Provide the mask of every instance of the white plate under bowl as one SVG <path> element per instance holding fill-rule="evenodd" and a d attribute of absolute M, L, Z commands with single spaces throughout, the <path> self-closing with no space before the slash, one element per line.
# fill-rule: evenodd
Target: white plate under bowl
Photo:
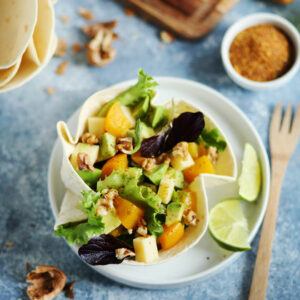
<path fill-rule="evenodd" d="M 243 112 L 222 95 L 214 90 L 204 85 L 184 79 L 164 77 L 155 78 L 159 84 L 158 88 L 158 100 L 163 101 L 173 98 L 186 100 L 209 114 L 219 125 L 227 136 L 235 154 L 240 169 L 244 145 L 248 141 L 256 148 L 262 168 L 262 190 L 256 205 L 245 202 L 245 209 L 249 224 L 251 242 L 256 234 L 262 222 L 268 199 L 270 180 L 269 160 L 263 144 L 257 132 Z M 149 266 L 111 265 L 93 267 L 96 271 L 109 278 L 134 287 L 157 289 L 179 287 L 198 280 L 203 280 L 220 271 L 236 259 L 240 253 L 231 253 L 219 247 L 207 232 L 198 244 L 187 252 L 159 265 Z M 56 219 L 65 192 L 65 188 L 60 178 L 60 173 L 62 149 L 58 139 L 54 146 L 49 163 L 48 178 L 48 187 L 49 197 L 53 213 Z M 208 204 L 210 208 L 219 201 L 227 198 L 238 197 L 238 186 L 236 181 L 208 191 Z M 69 128 L 75 133 L 79 111 L 77 110 L 68 121 Z M 120 86 L 127 86 L 134 84 L 137 80 L 130 80 L 117 85 Z M 72 246 L 73 251 L 77 249 Z"/>

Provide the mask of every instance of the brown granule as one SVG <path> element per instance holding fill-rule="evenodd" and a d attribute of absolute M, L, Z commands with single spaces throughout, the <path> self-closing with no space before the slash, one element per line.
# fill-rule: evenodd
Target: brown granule
<path fill-rule="evenodd" d="M 125 12 L 126 16 L 131 17 L 136 15 L 135 11 L 134 11 L 129 8 L 125 8 L 124 10 L 124 14 Z"/>
<path fill-rule="evenodd" d="M 83 49 L 82 45 L 78 43 L 76 43 L 72 45 L 72 55 L 75 55 Z"/>
<path fill-rule="evenodd" d="M 92 12 L 89 10 L 85 8 L 79 8 L 78 10 L 78 14 L 82 16 L 81 17 L 85 19 L 86 20 L 94 20 L 94 16 Z"/>
<path fill-rule="evenodd" d="M 56 91 L 54 87 L 48 87 L 47 86 L 46 91 L 50 96 L 54 95 Z"/>
<path fill-rule="evenodd" d="M 74 299 L 74 293 L 73 288 L 74 290 L 74 285 L 76 282 L 76 280 L 73 281 L 68 283 L 67 282 L 64 288 L 65 295 L 67 298 Z"/>
<path fill-rule="evenodd" d="M 8 243 L 6 243 L 6 248 L 9 248 L 14 246 L 14 243 L 10 242 Z"/>
<path fill-rule="evenodd" d="M 30 267 L 30 263 L 28 262 L 26 262 L 26 270 L 29 271 L 31 266 Z"/>
<path fill-rule="evenodd" d="M 274 26 L 269 24 L 261 24 L 245 29 L 236 36 L 231 45 L 229 54 L 231 63 L 235 70 L 241 75 L 251 80 L 262 82 L 276 79 L 288 71 L 293 61 L 293 49 L 291 44 L 286 35 Z"/>
<path fill-rule="evenodd" d="M 66 24 L 69 23 L 70 19 L 70 17 L 62 15 L 60 18 L 61 21 Z"/>
<path fill-rule="evenodd" d="M 56 74 L 61 75 L 63 75 L 65 73 L 67 65 L 67 61 L 65 61 L 61 63 L 58 67 L 56 71 Z"/>
<path fill-rule="evenodd" d="M 58 57 L 62 57 L 66 55 L 67 49 L 67 43 L 63 40 L 60 38 L 58 38 L 57 46 L 55 51 L 54 55 Z"/>
<path fill-rule="evenodd" d="M 163 31 L 160 32 L 160 38 L 162 42 L 167 43 L 172 43 L 174 40 L 175 39 L 173 35 L 169 32 L 163 30 Z"/>
<path fill-rule="evenodd" d="M 31 223 L 29 224 L 31 228 L 35 228 L 37 226 L 33 223 Z"/>

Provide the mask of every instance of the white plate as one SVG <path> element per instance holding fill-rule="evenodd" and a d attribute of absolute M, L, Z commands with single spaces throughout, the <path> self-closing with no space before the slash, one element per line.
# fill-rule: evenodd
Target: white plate
<path fill-rule="evenodd" d="M 186 100 L 190 102 L 201 110 L 202 108 L 216 120 L 228 138 L 233 148 L 240 168 L 243 153 L 244 143 L 249 142 L 256 148 L 262 168 L 262 191 L 256 205 L 245 203 L 250 232 L 250 241 L 252 241 L 260 226 L 265 212 L 269 193 L 270 175 L 269 161 L 263 144 L 256 130 L 241 110 L 219 93 L 208 87 L 195 82 L 177 78 L 160 77 L 155 78 L 158 82 L 158 100 L 162 101 L 173 98 Z M 240 253 L 232 253 L 222 249 L 217 245 L 207 232 L 202 240 L 196 246 L 185 253 L 159 265 L 147 266 L 113 265 L 93 267 L 96 271 L 109 278 L 128 285 L 143 288 L 166 288 L 179 287 L 197 280 L 203 280 L 218 272 L 237 258 Z M 62 152 L 61 146 L 57 140 L 53 149 L 49 163 L 48 180 L 48 188 L 50 203 L 56 219 L 65 191 L 64 186 L 60 178 L 60 172 Z M 238 184 L 234 182 L 208 191 L 208 201 L 209 208 L 219 201 L 224 199 L 238 196 Z M 79 111 L 78 109 L 71 117 L 68 122 L 69 128 L 75 133 Z M 136 79 L 118 84 L 118 86 L 127 86 L 136 82 Z"/>

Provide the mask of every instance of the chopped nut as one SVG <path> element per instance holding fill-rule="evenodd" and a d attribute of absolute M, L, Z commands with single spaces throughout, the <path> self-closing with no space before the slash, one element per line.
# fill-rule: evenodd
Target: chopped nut
<path fill-rule="evenodd" d="M 174 40 L 174 36 L 170 33 L 166 31 L 164 31 L 164 30 L 160 32 L 160 38 L 162 42 L 167 43 L 172 43 Z"/>
<path fill-rule="evenodd" d="M 57 46 L 54 54 L 55 56 L 62 57 L 66 55 L 67 47 L 67 43 L 63 40 L 60 38 L 58 38 Z"/>
<path fill-rule="evenodd" d="M 86 53 L 88 62 L 92 65 L 101 67 L 106 65 L 112 61 L 116 55 L 116 49 L 112 48 L 112 44 L 119 36 L 115 33 L 113 31 L 117 23 L 116 21 L 111 21 L 113 22 L 101 23 L 83 27 L 83 32 L 88 36 L 92 38 L 90 42 L 86 44 Z"/>
<path fill-rule="evenodd" d="M 95 134 L 92 134 L 88 132 L 87 132 L 83 134 L 82 133 L 81 139 L 82 143 L 86 143 L 92 145 L 98 144 L 99 142 L 99 140 Z"/>
<path fill-rule="evenodd" d="M 67 65 L 67 61 L 65 61 L 61 63 L 58 67 L 56 71 L 56 74 L 61 75 L 63 75 L 65 73 Z"/>
<path fill-rule="evenodd" d="M 186 213 L 188 214 L 184 214 L 183 219 L 184 219 L 184 223 L 188 226 L 194 226 L 198 224 L 199 220 L 197 217 L 197 214 L 192 210 L 190 210 Z"/>
<path fill-rule="evenodd" d="M 55 90 L 56 91 L 54 87 L 47 87 L 46 90 L 47 93 L 51 96 L 55 94 Z"/>
<path fill-rule="evenodd" d="M 73 291 L 74 285 L 76 282 L 76 280 L 73 281 L 68 283 L 67 282 L 64 288 L 65 295 L 67 298 L 74 299 L 74 293 Z"/>
<path fill-rule="evenodd" d="M 88 154 L 80 152 L 79 154 L 78 152 L 77 159 L 78 169 L 81 170 L 89 170 L 94 171 L 94 168 L 90 161 Z"/>
<path fill-rule="evenodd" d="M 6 248 L 9 248 L 14 246 L 14 243 L 10 242 L 8 243 L 6 243 Z"/>
<path fill-rule="evenodd" d="M 28 262 L 26 262 L 26 270 L 29 271 L 30 267 L 30 263 Z"/>
<path fill-rule="evenodd" d="M 99 198 L 95 206 L 96 211 L 96 215 L 107 215 L 108 211 L 114 207 L 114 201 L 115 199 L 118 195 L 118 191 L 115 189 L 105 189 L 101 191 L 104 198 Z"/>
<path fill-rule="evenodd" d="M 74 44 L 73 43 L 72 50 L 72 55 L 75 55 L 82 50 L 82 45 L 78 43 Z"/>
<path fill-rule="evenodd" d="M 123 152 L 123 150 L 127 150 L 129 151 L 133 149 L 133 139 L 130 137 L 125 137 L 123 138 L 119 138 L 117 139 L 117 143 L 116 147 L 119 151 Z"/>
<path fill-rule="evenodd" d="M 136 230 L 138 234 L 143 235 L 141 236 L 146 236 L 147 234 L 147 225 L 146 221 L 142 218 L 139 222 L 138 225 L 137 230 Z"/>
<path fill-rule="evenodd" d="M 171 156 L 167 153 L 163 153 L 156 158 L 156 163 L 159 164 L 164 163 L 169 164 L 171 160 L 170 157 Z"/>
<path fill-rule="evenodd" d="M 35 270 L 27 274 L 26 282 L 33 283 L 27 287 L 27 292 L 28 295 L 31 300 L 51 300 L 55 298 L 63 289 L 65 285 L 66 279 L 66 275 L 59 269 L 55 267 L 49 266 L 37 266 Z"/>
<path fill-rule="evenodd" d="M 116 257 L 118 260 L 122 260 L 126 258 L 127 257 L 134 257 L 135 255 L 136 254 L 132 251 L 128 249 L 124 248 L 119 248 L 115 250 Z"/>
<path fill-rule="evenodd" d="M 141 160 L 141 164 L 142 168 L 143 168 L 147 171 L 152 172 L 156 166 L 156 160 L 153 158 L 143 158 L 143 160 Z"/>
<path fill-rule="evenodd" d="M 62 15 L 60 18 L 61 21 L 66 24 L 67 23 L 69 23 L 70 19 L 70 17 Z"/>
<path fill-rule="evenodd" d="M 78 14 L 86 20 L 94 20 L 94 16 L 92 12 L 89 10 L 85 8 L 79 8 L 78 10 Z"/>
<path fill-rule="evenodd" d="M 175 146 L 173 147 L 172 154 L 173 157 L 180 156 L 185 159 L 186 159 L 189 154 L 188 147 L 188 143 L 186 142 L 181 142 L 179 143 Z"/>
<path fill-rule="evenodd" d="M 129 235 L 131 235 L 133 233 L 133 229 L 127 229 Z"/>
<path fill-rule="evenodd" d="M 136 15 L 135 11 L 134 11 L 129 8 L 125 8 L 124 11 L 125 14 L 129 17 L 135 16 Z"/>
<path fill-rule="evenodd" d="M 218 160 L 219 154 L 218 149 L 216 147 L 210 146 L 209 146 L 207 150 L 207 157 L 212 161 L 210 162 L 214 163 Z"/>

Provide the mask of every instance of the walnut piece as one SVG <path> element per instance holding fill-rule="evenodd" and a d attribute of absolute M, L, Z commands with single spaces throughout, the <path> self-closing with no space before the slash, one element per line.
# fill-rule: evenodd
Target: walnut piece
<path fill-rule="evenodd" d="M 183 219 L 184 219 L 184 223 L 188 226 L 196 226 L 198 224 L 199 220 L 197 217 L 197 214 L 192 210 L 190 210 L 186 213 L 188 214 L 184 214 Z"/>
<path fill-rule="evenodd" d="M 75 279 L 74 281 L 67 283 L 64 288 L 65 295 L 67 298 L 74 299 L 74 295 L 73 288 L 74 290 L 74 285 L 76 282 L 76 280 Z"/>
<path fill-rule="evenodd" d="M 146 171 L 151 172 L 153 171 L 156 166 L 156 160 L 153 158 L 144 158 L 144 156 L 141 160 L 141 164 L 142 168 L 144 168 Z"/>
<path fill-rule="evenodd" d="M 95 134 L 92 134 L 88 132 L 82 134 L 81 139 L 82 143 L 86 143 L 92 145 L 98 144 L 99 142 L 99 140 Z"/>
<path fill-rule="evenodd" d="M 102 67 L 106 65 L 112 61 L 115 57 L 117 52 L 112 46 L 113 41 L 115 41 L 119 36 L 115 33 L 113 31 L 117 23 L 116 21 L 111 21 L 113 22 L 100 23 L 83 27 L 83 32 L 93 40 L 86 44 L 86 51 L 87 59 L 90 64 L 95 66 Z"/>
<path fill-rule="evenodd" d="M 62 57 L 66 55 L 67 49 L 67 43 L 63 40 L 60 38 L 58 38 L 57 46 L 54 54 L 55 56 Z"/>
<path fill-rule="evenodd" d="M 123 152 L 123 150 L 127 150 L 129 151 L 133 149 L 133 139 L 130 137 L 125 137 L 123 138 L 119 138 L 117 139 L 117 143 L 116 147 L 119 151 Z"/>
<path fill-rule="evenodd" d="M 173 35 L 170 33 L 164 30 L 160 32 L 160 38 L 162 42 L 167 43 L 172 43 L 174 40 L 175 39 Z"/>
<path fill-rule="evenodd" d="M 118 260 L 122 260 L 127 257 L 134 257 L 135 255 L 136 254 L 132 251 L 126 248 L 119 248 L 115 250 L 116 257 Z"/>
<path fill-rule="evenodd" d="M 211 161 L 213 164 L 216 163 L 217 159 L 218 161 L 219 154 L 218 149 L 216 147 L 210 146 L 207 149 L 207 156 Z"/>
<path fill-rule="evenodd" d="M 50 96 L 54 95 L 56 91 L 54 87 L 48 87 L 47 86 L 46 91 Z"/>
<path fill-rule="evenodd" d="M 181 142 L 179 143 L 175 146 L 173 147 L 172 154 L 173 157 L 180 156 L 185 159 L 187 158 L 189 154 L 188 147 L 188 143 L 186 142 Z"/>
<path fill-rule="evenodd" d="M 63 75 L 65 73 L 67 65 L 67 61 L 65 61 L 61 63 L 58 67 L 56 71 L 56 74 L 61 75 Z"/>
<path fill-rule="evenodd" d="M 137 230 L 136 230 L 138 234 L 140 234 L 142 236 L 146 236 L 147 234 L 147 225 L 146 221 L 142 218 L 139 222 L 138 225 Z"/>
<path fill-rule="evenodd" d="M 75 55 L 82 50 L 82 45 L 78 43 L 76 43 L 72 45 L 72 55 Z"/>
<path fill-rule="evenodd" d="M 94 20 L 94 16 L 92 12 L 89 10 L 85 8 L 79 8 L 78 10 L 78 14 L 82 16 L 81 17 L 85 19 L 86 20 Z"/>
<path fill-rule="evenodd" d="M 97 216 L 101 215 L 103 216 L 107 215 L 108 211 L 112 209 L 114 206 L 114 201 L 118 195 L 118 191 L 115 189 L 105 189 L 101 191 L 104 198 L 99 198 L 95 206 L 96 214 Z"/>
<path fill-rule="evenodd" d="M 163 153 L 156 158 L 156 163 L 159 164 L 164 163 L 169 164 L 171 160 L 170 157 L 171 156 L 167 153 Z"/>
<path fill-rule="evenodd" d="M 37 268 L 31 272 L 27 274 L 26 282 L 33 283 L 27 287 L 27 293 L 31 300 L 50 300 L 55 298 L 63 289 L 65 285 L 66 281 L 66 275 L 59 269 L 52 266 L 43 265 L 35 267 Z"/>
<path fill-rule="evenodd" d="M 135 11 L 134 11 L 129 8 L 124 8 L 124 13 L 129 17 L 135 16 L 136 15 Z"/>
<path fill-rule="evenodd" d="M 90 161 L 88 154 L 80 152 L 77 155 L 77 159 L 78 169 L 81 170 L 89 170 L 94 171 L 94 168 Z"/>

